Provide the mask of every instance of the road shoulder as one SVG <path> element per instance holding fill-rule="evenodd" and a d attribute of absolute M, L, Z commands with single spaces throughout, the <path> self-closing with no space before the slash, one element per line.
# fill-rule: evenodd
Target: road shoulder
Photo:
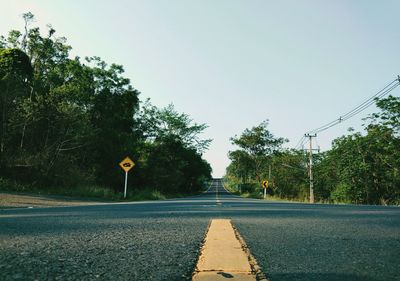
<path fill-rule="evenodd" d="M 22 208 L 45 207 L 57 207 L 70 206 L 91 205 L 105 203 L 110 203 L 110 201 L 90 198 L 77 198 L 65 196 L 46 195 L 26 193 L 5 192 L 1 191 L 0 194 L 0 209 Z"/>

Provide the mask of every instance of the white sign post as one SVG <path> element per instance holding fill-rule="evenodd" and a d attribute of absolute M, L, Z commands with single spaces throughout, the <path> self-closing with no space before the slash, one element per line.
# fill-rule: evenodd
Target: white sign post
<path fill-rule="evenodd" d="M 127 186 L 128 176 L 128 172 L 125 172 L 125 178 L 124 193 L 124 199 L 126 199 L 127 191 Z"/>
<path fill-rule="evenodd" d="M 266 196 L 266 191 L 268 187 L 269 183 L 268 180 L 264 180 L 263 182 L 262 180 L 262 186 L 264 190 L 264 196 L 263 196 L 265 200 Z"/>

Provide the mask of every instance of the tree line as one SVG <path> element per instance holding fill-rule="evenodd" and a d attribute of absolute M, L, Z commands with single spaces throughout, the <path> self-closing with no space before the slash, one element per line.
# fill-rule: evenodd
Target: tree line
<path fill-rule="evenodd" d="M 314 154 L 313 172 L 314 176 L 314 192 L 316 200 L 320 202 L 337 202 L 363 204 L 400 204 L 400 97 L 389 96 L 388 97 L 374 100 L 379 111 L 364 119 L 364 123 L 362 132 L 356 132 L 350 128 L 348 134 L 333 140 L 331 149 L 325 152 Z M 232 190 L 244 192 L 254 196 L 260 196 L 261 186 L 261 181 L 270 178 L 269 194 L 282 198 L 308 201 L 309 193 L 309 169 L 307 156 L 305 150 L 284 149 L 283 146 L 287 139 L 274 136 L 268 129 L 268 120 L 250 129 L 246 129 L 240 136 L 236 136 L 231 139 L 232 143 L 239 148 L 228 153 L 231 162 L 226 171 L 225 182 Z M 271 175 L 268 173 L 271 166 Z"/>
<path fill-rule="evenodd" d="M 93 184 L 104 186 L 119 191 L 123 186 L 123 172 L 118 164 L 125 156 L 130 156 L 136 164 L 131 173 L 130 185 L 137 189 L 155 189 L 164 193 L 192 193 L 201 190 L 205 181 L 211 179 L 211 166 L 202 158 L 202 154 L 208 147 L 211 140 L 201 138 L 202 132 L 208 127 L 204 124 L 197 124 L 186 114 L 177 112 L 172 104 L 162 109 L 151 104 L 150 100 L 140 101 L 140 94 L 125 76 L 123 66 L 115 64 L 108 64 L 96 56 L 83 58 L 70 56 L 71 48 L 64 37 L 56 37 L 54 28 L 48 26 L 47 34 L 43 35 L 38 27 L 31 27 L 34 17 L 30 12 L 22 16 L 26 24 L 24 32 L 13 30 L 6 36 L 0 36 L 0 90 L 1 94 L 0 107 L 0 174 L 2 181 L 13 181 L 23 184 L 61 188 L 73 188 L 80 185 Z"/>

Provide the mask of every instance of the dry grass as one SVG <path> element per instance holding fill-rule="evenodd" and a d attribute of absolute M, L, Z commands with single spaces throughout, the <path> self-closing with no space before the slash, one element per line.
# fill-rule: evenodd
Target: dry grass
<path fill-rule="evenodd" d="M 20 194 L 9 192 L 0 192 L 0 209 L 17 208 L 42 207 L 70 206 L 87 205 L 99 204 L 107 201 L 101 201 L 90 199 L 80 199 L 63 196 L 40 195 L 34 194 Z"/>

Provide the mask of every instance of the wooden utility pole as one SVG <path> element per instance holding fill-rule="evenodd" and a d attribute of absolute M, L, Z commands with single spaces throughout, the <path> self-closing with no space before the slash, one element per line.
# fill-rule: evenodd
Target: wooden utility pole
<path fill-rule="evenodd" d="M 310 203 L 314 203 L 314 192 L 313 175 L 312 169 L 313 163 L 313 157 L 312 138 L 317 136 L 316 135 L 316 134 L 313 135 L 309 134 L 304 134 L 306 135 L 304 136 L 309 138 L 309 179 L 310 183 L 309 200 Z"/>

